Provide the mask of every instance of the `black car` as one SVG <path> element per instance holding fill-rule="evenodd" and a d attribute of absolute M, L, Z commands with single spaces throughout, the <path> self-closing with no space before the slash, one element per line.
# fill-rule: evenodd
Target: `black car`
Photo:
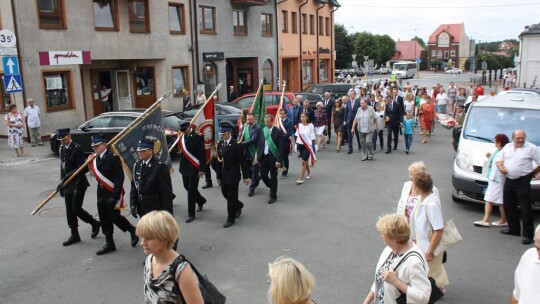
<path fill-rule="evenodd" d="M 233 137 L 236 137 L 238 130 L 238 121 L 240 118 L 242 110 L 242 107 L 232 103 L 226 102 L 219 102 L 215 104 L 215 109 L 219 124 L 229 124 L 232 128 L 232 133 Z M 185 119 L 191 119 L 198 112 L 202 105 L 201 103 L 197 105 L 193 106 L 181 113 L 179 113 L 180 118 Z"/>
<path fill-rule="evenodd" d="M 340 98 L 344 95 L 348 95 L 349 90 L 353 87 L 351 84 L 335 83 L 333 84 L 313 84 L 303 91 L 305 93 L 312 93 L 317 94 L 321 96 L 326 92 L 330 92 L 333 98 L 336 99 Z"/>
<path fill-rule="evenodd" d="M 301 96 L 303 100 L 308 100 L 310 103 L 310 107 L 315 110 L 316 108 L 316 104 L 323 101 L 323 97 L 321 95 L 313 93 L 309 93 L 301 92 L 299 93 L 293 93 L 295 97 L 296 96 Z"/>
<path fill-rule="evenodd" d="M 88 154 L 93 153 L 91 146 L 91 136 L 98 134 L 103 134 L 109 140 L 118 134 L 145 111 L 145 109 L 131 109 L 133 110 L 116 111 L 103 113 L 76 127 L 70 129 L 73 140 L 82 146 L 84 152 Z M 169 111 L 163 110 L 162 113 L 166 139 L 169 146 L 176 140 L 181 119 L 176 114 Z M 57 139 L 57 133 L 50 134 L 50 147 L 52 152 L 59 153 L 59 142 Z M 177 147 L 173 151 L 177 152 Z"/>

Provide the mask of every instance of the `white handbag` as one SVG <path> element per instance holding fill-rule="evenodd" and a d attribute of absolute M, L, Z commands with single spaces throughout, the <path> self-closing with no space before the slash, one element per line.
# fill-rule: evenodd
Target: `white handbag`
<path fill-rule="evenodd" d="M 462 237 L 457 229 L 457 228 L 452 218 L 451 220 L 446 221 L 442 236 L 440 241 L 438 245 L 434 251 L 434 257 L 439 255 L 462 240 Z"/>

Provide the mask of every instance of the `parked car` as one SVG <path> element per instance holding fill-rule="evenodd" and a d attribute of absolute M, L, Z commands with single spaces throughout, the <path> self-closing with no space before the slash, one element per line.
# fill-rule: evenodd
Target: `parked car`
<path fill-rule="evenodd" d="M 109 140 L 118 134 L 145 111 L 145 109 L 134 109 L 130 110 L 107 112 L 99 115 L 76 127 L 70 129 L 73 140 L 82 146 L 84 152 L 87 154 L 93 153 L 91 146 L 91 136 L 98 134 L 103 134 Z M 176 139 L 179 128 L 179 125 L 181 121 L 180 117 L 176 114 L 170 111 L 162 110 L 164 131 L 169 147 Z M 57 138 L 57 132 L 50 134 L 50 147 L 52 152 L 58 153 L 60 144 Z M 177 151 L 176 147 L 173 152 Z"/>
<path fill-rule="evenodd" d="M 227 102 L 221 103 L 215 103 L 215 109 L 218 120 L 220 124 L 226 124 L 232 127 L 233 138 L 237 136 L 238 130 L 238 121 L 241 115 L 242 109 L 239 105 Z M 198 104 L 178 114 L 182 119 L 189 119 L 193 118 L 200 108 L 201 108 L 202 104 Z"/>
<path fill-rule="evenodd" d="M 300 96 L 304 99 L 302 100 L 307 100 L 310 102 L 310 106 L 312 109 L 316 109 L 316 104 L 323 101 L 323 97 L 322 96 L 318 94 L 312 93 L 298 92 L 300 93 L 294 93 L 295 96 Z"/>
<path fill-rule="evenodd" d="M 282 92 L 280 91 L 264 91 L 264 97 L 265 103 L 267 106 L 267 113 L 270 114 L 276 115 L 279 105 Z M 254 92 L 243 95 L 232 101 L 232 103 L 237 105 L 244 109 L 251 110 L 256 93 Z M 284 92 L 284 98 L 283 103 L 284 107 L 288 108 L 291 104 L 294 97 L 293 93 L 289 92 Z"/>
<path fill-rule="evenodd" d="M 517 95 L 536 96 L 540 96 L 540 90 L 532 89 L 521 89 L 517 88 L 515 89 L 511 89 L 507 91 L 501 91 L 497 94 L 498 96 L 507 95 Z"/>
<path fill-rule="evenodd" d="M 326 92 L 330 92 L 333 98 L 336 99 L 342 97 L 343 95 L 347 95 L 352 86 L 351 84 L 341 83 L 338 83 L 334 84 L 314 84 L 310 86 L 303 91 L 305 93 L 312 93 L 317 94 L 321 96 Z"/>
<path fill-rule="evenodd" d="M 445 71 L 446 74 L 461 74 L 462 72 L 463 71 L 459 68 L 450 68 Z"/>

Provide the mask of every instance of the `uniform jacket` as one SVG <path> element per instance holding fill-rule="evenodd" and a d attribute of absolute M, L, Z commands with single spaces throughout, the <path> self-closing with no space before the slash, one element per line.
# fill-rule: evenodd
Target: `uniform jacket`
<path fill-rule="evenodd" d="M 272 139 L 278 150 L 278 155 L 274 155 L 273 154 L 270 148 L 268 148 L 268 152 L 273 155 L 277 162 L 281 162 L 282 160 L 282 155 L 285 153 L 283 152 L 284 146 L 284 136 L 282 131 L 277 127 L 273 127 L 270 135 Z M 264 130 L 260 133 L 262 133 L 262 140 L 260 140 L 259 146 L 257 152 L 257 160 L 260 161 L 264 153 L 265 143 L 266 139 L 264 136 Z"/>
<path fill-rule="evenodd" d="M 168 166 L 161 162 L 154 156 L 152 156 L 149 161 L 147 166 L 142 170 L 143 161 L 141 160 L 137 161 L 133 168 L 133 177 L 131 182 L 130 201 L 130 206 L 136 206 L 139 214 L 142 215 L 154 210 L 165 210 L 173 214 L 173 201 L 175 197 L 173 193 L 171 179 Z M 146 197 L 151 196 L 156 198 L 140 200 L 139 195 Z"/>
<path fill-rule="evenodd" d="M 252 157 L 249 151 L 248 146 L 253 145 L 256 149 L 259 145 L 259 141 L 261 140 L 262 134 L 262 130 L 260 126 L 257 126 L 259 125 L 255 123 L 250 127 L 249 131 L 250 139 L 248 140 L 244 137 L 242 137 L 243 131 L 244 133 L 244 128 L 246 128 L 250 125 L 246 124 L 245 123 L 241 131 L 238 136 L 243 138 L 243 139 L 240 145 L 244 148 L 243 153 L 246 159 L 251 161 Z"/>
<path fill-rule="evenodd" d="M 345 106 L 345 113 L 344 118 L 345 116 L 345 122 L 352 125 L 353 122 L 356 116 L 358 109 L 360 106 L 360 102 L 357 99 L 353 100 L 348 100 Z M 351 102 L 354 102 L 354 104 L 351 109 Z"/>
<path fill-rule="evenodd" d="M 247 162 L 243 154 L 243 148 L 235 140 L 231 138 L 228 145 L 224 140 L 220 140 L 217 147 L 218 159 L 216 168 L 217 178 L 223 184 L 230 184 L 239 183 L 242 175 L 245 179 L 250 177 L 250 173 L 248 170 Z"/>
<path fill-rule="evenodd" d="M 60 158 L 62 163 L 60 177 L 63 179 L 67 180 L 66 176 L 67 177 L 74 173 L 79 167 L 85 163 L 85 156 L 81 146 L 73 141 L 72 140 L 68 148 L 61 146 L 59 150 Z M 63 188 L 63 192 L 67 194 L 71 194 L 75 191 L 81 189 L 85 189 L 90 185 L 84 173 L 88 172 L 88 167 L 85 167 L 83 171 L 76 176 L 72 181 Z"/>
<path fill-rule="evenodd" d="M 96 160 L 97 170 L 114 184 L 114 189 L 112 193 L 105 188 L 101 187 L 98 182 L 97 193 L 97 203 L 104 202 L 109 198 L 113 198 L 115 200 L 119 200 L 122 192 L 124 179 L 124 173 L 122 167 L 121 162 L 118 156 L 113 153 L 107 149 L 103 156 L 103 159 L 98 155 Z"/>
<path fill-rule="evenodd" d="M 188 151 L 199 160 L 200 168 L 195 167 L 187 158 L 182 152 L 180 161 L 180 165 L 179 170 L 182 175 L 187 176 L 197 176 L 201 172 L 205 172 L 207 164 L 206 163 L 206 153 L 203 135 L 193 130 L 188 134 L 184 134 L 185 139 L 185 144 Z"/>

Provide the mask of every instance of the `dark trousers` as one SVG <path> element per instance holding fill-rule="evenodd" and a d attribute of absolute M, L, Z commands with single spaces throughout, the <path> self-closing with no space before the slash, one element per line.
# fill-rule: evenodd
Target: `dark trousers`
<path fill-rule="evenodd" d="M 392 145 L 392 138 L 394 143 L 394 148 L 397 148 L 399 137 L 399 125 L 388 125 L 387 144 L 387 149 L 390 150 L 392 149 L 391 143 Z"/>
<path fill-rule="evenodd" d="M 513 180 L 508 178 L 505 181 L 503 193 L 504 208 L 508 223 L 509 230 L 516 233 L 521 233 L 520 216 L 518 205 L 521 209 L 521 220 L 523 223 L 523 228 L 522 235 L 527 238 L 533 239 L 534 235 L 534 226 L 531 203 L 530 202 L 530 182 L 532 178 L 532 174 L 530 174 Z"/>
<path fill-rule="evenodd" d="M 328 141 L 330 141 L 331 137 L 331 132 L 332 126 L 330 117 L 332 116 L 330 115 L 331 116 L 326 116 L 328 117 L 327 122 L 328 120 L 327 125 L 327 127 L 325 131 L 328 137 Z"/>
<path fill-rule="evenodd" d="M 188 216 L 195 217 L 195 207 L 196 203 L 202 203 L 204 200 L 198 189 L 199 181 L 199 176 L 186 176 L 182 176 L 184 188 L 186 189 L 188 196 Z"/>
<path fill-rule="evenodd" d="M 413 138 L 413 134 L 404 134 L 406 150 L 409 151 L 412 144 Z"/>
<path fill-rule="evenodd" d="M 276 167 L 275 168 L 276 161 L 275 157 L 270 154 L 261 156 L 260 167 L 260 172 L 261 178 L 266 186 L 270 189 L 270 198 L 277 198 L 277 193 L 278 183 L 277 179 L 278 171 Z"/>
<path fill-rule="evenodd" d="M 222 183 L 221 186 L 221 190 L 224 197 L 227 201 L 227 209 L 228 217 L 226 221 L 235 222 L 236 214 L 237 210 L 242 208 L 245 205 L 240 201 L 238 199 L 238 193 L 239 183 L 226 184 Z"/>
<path fill-rule="evenodd" d="M 215 170 L 214 171 L 216 170 L 216 159 L 214 158 L 212 158 L 211 162 L 210 160 L 210 165 L 206 166 L 205 175 L 205 180 L 207 184 L 212 184 L 212 179 L 211 168 Z"/>
<path fill-rule="evenodd" d="M 99 217 L 101 223 L 102 231 L 104 235 L 112 237 L 114 230 L 113 224 L 115 225 L 124 232 L 128 231 L 131 233 L 135 233 L 135 228 L 125 217 L 121 216 L 120 211 L 114 209 L 114 206 L 109 206 L 107 203 L 107 199 L 103 199 L 97 203 Z"/>
<path fill-rule="evenodd" d="M 82 188 L 72 193 L 66 194 L 65 193 L 66 216 L 68 225 L 70 228 L 75 229 L 78 227 L 78 217 L 84 222 L 91 224 L 95 223 L 96 221 L 87 211 L 82 208 L 82 206 L 85 194 L 86 188 Z"/>
<path fill-rule="evenodd" d="M 287 176 L 289 167 L 289 155 L 291 147 L 291 143 L 290 140 L 288 140 L 284 142 L 285 146 L 283 150 L 282 158 L 283 162 L 283 167 L 287 170 L 283 170 L 282 174 L 283 176 Z"/>
<path fill-rule="evenodd" d="M 383 149 L 384 143 L 384 130 L 382 129 L 378 131 L 380 132 L 374 131 L 372 141 L 374 151 L 375 150 L 377 150 L 377 138 L 379 138 L 381 151 Z"/>
<path fill-rule="evenodd" d="M 348 141 L 349 151 L 352 151 L 353 149 L 352 144 L 353 146 L 353 139 L 352 128 L 353 122 L 349 122 L 351 123 L 347 123 L 346 127 L 347 129 Z M 360 149 L 360 140 L 358 128 L 357 127 L 354 131 L 357 141 L 359 149 Z"/>
<path fill-rule="evenodd" d="M 260 164 L 253 165 L 252 163 L 250 170 L 251 168 L 251 182 L 249 186 L 249 191 L 252 192 L 258 187 L 261 178 L 260 175 Z M 252 162 L 250 161 L 249 161 L 250 163 Z"/>

